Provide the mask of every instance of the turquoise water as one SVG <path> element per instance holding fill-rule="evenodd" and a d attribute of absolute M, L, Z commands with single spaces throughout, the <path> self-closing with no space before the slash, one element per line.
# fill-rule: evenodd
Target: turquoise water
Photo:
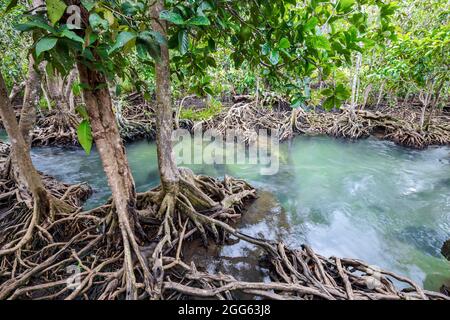
<path fill-rule="evenodd" d="M 450 147 L 438 147 L 420 151 L 410 150 L 396 146 L 389 142 L 372 139 L 355 142 L 347 142 L 326 137 L 298 137 L 291 142 L 281 145 L 278 155 L 281 170 L 274 176 L 261 176 L 259 165 L 198 165 L 190 167 L 196 172 L 221 177 L 226 173 L 247 180 L 259 190 L 259 197 L 244 216 L 239 226 L 242 231 L 250 235 L 285 241 L 288 245 L 294 247 L 307 242 L 320 254 L 363 259 L 369 263 L 409 277 L 426 288 L 436 290 L 444 283 L 450 283 L 450 263 L 441 256 L 439 251 L 444 241 L 450 237 Z M 98 155 L 94 149 L 89 157 L 80 149 L 41 148 L 32 150 L 33 160 L 39 170 L 71 183 L 85 181 L 94 188 L 94 193 L 86 205 L 87 209 L 103 203 L 109 196 L 109 191 Z M 249 280 L 260 280 L 265 278 L 264 272 L 256 267 L 258 252 L 254 246 L 241 242 L 231 246 L 202 248 L 192 246 L 198 263 L 211 271 L 230 271 L 238 278 Z M 137 142 L 127 146 L 128 156 L 138 190 L 142 192 L 159 183 L 155 144 L 145 142 Z"/>
<path fill-rule="evenodd" d="M 0 130 L 0 141 L 4 141 L 3 142 L 8 140 L 8 138 L 6 132 L 4 130 Z"/>

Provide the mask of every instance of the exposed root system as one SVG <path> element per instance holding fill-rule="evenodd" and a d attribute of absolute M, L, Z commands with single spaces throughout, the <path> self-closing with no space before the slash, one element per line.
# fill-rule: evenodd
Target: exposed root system
<path fill-rule="evenodd" d="M 307 246 L 297 249 L 286 248 L 284 244 L 250 237 L 232 227 L 234 221 L 239 219 L 246 202 L 256 197 L 256 191 L 244 181 L 228 177 L 221 181 L 205 176 L 197 176 L 187 169 L 179 169 L 179 183 L 171 191 L 159 187 L 138 195 L 136 209 L 125 223 L 117 213 L 112 200 L 98 208 L 85 212 L 80 209 L 82 202 L 90 193 L 90 189 L 84 184 L 72 186 L 60 183 L 49 177 L 44 177 L 45 186 L 51 195 L 51 214 L 38 220 L 34 219 L 33 208 L 23 200 L 13 179 L 4 173 L 0 184 L 0 299 L 172 299 L 203 298 L 234 299 L 237 292 L 268 299 L 286 299 L 303 300 L 320 299 L 335 300 L 356 299 L 375 300 L 388 299 L 449 300 L 447 295 L 425 290 L 411 280 L 353 259 L 324 258 Z M 238 131 L 246 143 L 255 142 L 257 129 L 268 129 L 282 141 L 298 134 L 323 134 L 354 139 L 375 135 L 411 147 L 422 148 L 431 144 L 448 144 L 450 128 L 441 121 L 432 121 L 426 132 L 419 131 L 416 124 L 378 112 L 344 110 L 340 113 L 321 113 L 280 109 L 276 111 L 265 106 L 274 102 L 272 97 L 258 102 L 240 101 L 216 118 L 198 124 L 224 133 L 228 130 Z M 270 270 L 271 282 L 259 283 L 240 281 L 230 275 L 206 273 L 197 269 L 194 263 L 189 265 L 183 262 L 182 247 L 194 237 L 222 244 L 237 240 L 251 243 L 263 249 L 266 254 L 261 260 L 261 267 Z M 43 127 L 53 126 L 50 131 L 41 131 L 34 139 L 35 145 L 71 144 L 78 119 L 54 114 Z M 153 137 L 154 122 L 140 118 L 141 110 L 129 109 L 122 114 L 122 137 L 132 140 L 138 137 Z M 0 168 L 7 164 L 8 146 L 0 142 Z M 52 132 L 71 132 L 59 140 Z M 33 233 L 28 237 L 30 226 Z"/>
<path fill-rule="evenodd" d="M 450 126 L 444 122 L 439 118 L 435 118 L 433 122 L 428 126 L 427 130 L 421 130 L 419 126 L 416 122 L 410 121 L 379 112 L 375 112 L 356 110 L 357 111 L 344 110 L 337 118 L 328 133 L 334 136 L 355 139 L 367 137 L 371 135 L 375 135 L 383 139 L 390 140 L 400 145 L 413 148 L 422 149 L 431 145 L 445 145 L 450 143 Z"/>
<path fill-rule="evenodd" d="M 255 190 L 243 181 L 227 177 L 222 181 L 203 176 L 195 176 L 188 169 L 180 169 L 181 178 L 180 191 L 173 198 L 159 188 L 138 195 L 137 203 L 139 231 L 132 235 L 138 243 L 138 251 L 131 255 L 133 283 L 137 299 L 182 299 L 203 298 L 234 299 L 237 292 L 267 299 L 305 300 L 318 299 L 337 300 L 354 299 L 373 300 L 388 299 L 449 300 L 449 296 L 424 290 L 410 280 L 390 272 L 382 270 L 358 260 L 321 257 L 306 245 L 297 250 L 287 249 L 284 244 L 250 237 L 234 229 L 229 222 L 239 218 L 244 202 L 255 197 Z M 71 213 L 58 211 L 53 220 L 46 219 L 38 225 L 31 241 L 19 250 L 8 254 L 0 254 L 0 299 L 123 299 L 128 297 L 129 283 L 126 265 L 127 253 L 120 235 L 121 226 L 116 219 L 114 206 L 109 202 L 103 206 L 87 212 L 76 211 Z M 272 281 L 263 283 L 239 281 L 230 275 L 210 274 L 197 270 L 195 264 L 187 265 L 182 259 L 182 246 L 195 236 L 199 236 L 206 242 L 210 238 L 219 243 L 227 243 L 231 237 L 260 246 L 267 253 L 261 260 L 262 267 L 269 269 Z M 2 215 L 1 223 L 0 248 L 7 246 L 23 233 L 28 223 L 29 211 L 16 211 L 15 217 Z M 400 282 L 405 289 L 397 289 Z"/>
<path fill-rule="evenodd" d="M 156 129 L 155 118 L 153 114 L 153 110 L 143 101 L 138 104 L 127 103 L 118 117 L 117 121 L 119 126 L 120 134 L 123 140 L 129 142 L 143 139 L 154 140 L 156 135 Z"/>
<path fill-rule="evenodd" d="M 325 112 L 305 111 L 301 109 L 287 110 L 274 110 L 263 103 L 259 106 L 254 102 L 245 101 L 237 103 L 215 118 L 199 123 L 194 126 L 204 125 L 206 129 L 214 128 L 223 134 L 228 130 L 235 130 L 243 137 L 245 142 L 255 142 L 258 129 L 268 129 L 277 133 L 280 141 L 287 140 L 298 134 L 318 135 L 322 134 L 349 139 L 359 139 L 374 136 L 383 139 L 393 141 L 400 145 L 413 148 L 422 149 L 432 145 L 445 145 L 450 144 L 450 130 L 449 119 L 444 116 L 434 117 L 426 129 L 421 129 L 416 116 L 411 119 L 407 117 L 401 118 L 385 113 L 379 111 L 357 110 L 344 109 L 339 112 Z"/>
<path fill-rule="evenodd" d="M 70 112 L 65 112 L 61 110 L 55 110 L 49 114 L 39 118 L 37 122 L 37 125 L 33 133 L 33 137 L 32 146 L 74 146 L 78 145 L 77 132 L 77 128 L 80 122 L 79 118 L 74 114 Z"/>
<path fill-rule="evenodd" d="M 238 102 L 215 118 L 207 121 L 197 123 L 194 127 L 202 125 L 207 129 L 214 129 L 223 134 L 232 129 L 238 136 L 242 138 L 244 143 L 251 143 L 256 141 L 258 130 L 279 130 L 283 129 L 286 120 L 289 116 L 290 112 L 286 111 L 281 111 L 275 112 L 265 107 L 259 107 L 256 102 Z"/>
<path fill-rule="evenodd" d="M 270 265 L 271 282 L 267 283 L 245 282 L 237 280 L 231 276 L 221 274 L 213 275 L 198 271 L 194 264 L 190 265 L 182 264 L 178 265 L 185 271 L 177 281 L 173 279 L 164 282 L 165 293 L 167 298 L 180 299 L 186 297 L 191 298 L 195 297 L 225 299 L 233 299 L 233 293 L 240 291 L 249 295 L 278 300 L 413 300 L 450 300 L 446 295 L 421 289 L 418 285 L 406 278 L 353 259 L 325 258 L 317 254 L 307 245 L 298 250 L 291 250 L 285 247 L 283 243 L 270 243 L 272 249 L 268 251 L 267 259 Z M 394 280 L 407 288 L 400 291 L 394 284 Z"/>
<path fill-rule="evenodd" d="M 181 247 L 186 239 L 198 234 L 206 241 L 212 234 L 216 242 L 226 242 L 228 222 L 240 217 L 240 212 L 245 201 L 255 197 L 255 190 L 243 181 L 227 177 L 222 182 L 208 177 L 194 176 L 189 170 L 181 169 L 181 188 L 170 205 L 168 195 L 159 188 L 138 195 L 138 220 L 133 238 L 139 243 L 138 250 L 131 255 L 132 263 L 132 280 L 128 274 L 127 259 L 129 255 L 120 236 L 122 227 L 116 217 L 114 206 L 111 202 L 99 208 L 86 212 L 77 211 L 69 213 L 57 210 L 53 220 L 46 220 L 37 225 L 32 240 L 19 250 L 6 254 L 0 254 L 0 299 L 122 299 L 129 297 L 130 281 L 133 281 L 131 288 L 137 292 L 132 297 L 139 299 L 149 298 L 156 299 L 161 297 L 161 287 L 164 279 L 182 262 L 180 257 Z M 10 246 L 26 229 L 29 212 L 16 213 L 2 218 L 0 248 Z M 165 265 L 166 258 L 172 259 L 170 265 Z"/>

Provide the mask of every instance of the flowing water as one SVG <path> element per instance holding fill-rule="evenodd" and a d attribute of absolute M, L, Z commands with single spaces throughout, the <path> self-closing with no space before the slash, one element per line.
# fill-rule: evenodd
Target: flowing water
<path fill-rule="evenodd" d="M 336 256 L 362 259 L 373 265 L 393 271 L 411 278 L 428 289 L 437 290 L 444 283 L 450 283 L 450 263 L 441 256 L 440 249 L 444 241 L 450 237 L 450 147 L 437 147 L 422 151 L 410 150 L 396 146 L 389 142 L 372 139 L 350 142 L 323 137 L 298 137 L 289 143 L 282 144 L 279 151 L 280 171 L 274 176 L 261 176 L 259 165 L 196 165 L 191 167 L 196 173 L 222 177 L 226 174 L 245 179 L 258 188 L 259 197 L 250 207 L 238 225 L 241 231 L 250 235 L 285 241 L 288 246 L 295 247 L 307 242 L 317 252 L 326 256 Z M 80 149 L 37 148 L 32 151 L 34 162 L 38 169 L 63 181 L 72 183 L 86 181 L 94 188 L 94 194 L 85 205 L 88 209 L 103 203 L 110 194 L 98 155 L 94 149 L 89 157 Z M 258 268 L 258 248 L 241 241 L 234 245 L 219 247 L 212 245 L 206 249 L 192 244 L 186 253 L 200 265 L 211 272 L 224 271 L 232 273 L 236 278 L 263 282 L 266 278 L 265 270 Z M 155 144 L 145 142 L 137 142 L 127 146 L 128 156 L 138 190 L 144 191 L 159 184 Z"/>

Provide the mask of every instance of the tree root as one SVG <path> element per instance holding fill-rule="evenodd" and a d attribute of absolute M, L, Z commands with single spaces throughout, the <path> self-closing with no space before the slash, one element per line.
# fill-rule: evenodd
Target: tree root
<path fill-rule="evenodd" d="M 215 118 L 195 124 L 193 129 L 200 125 L 205 129 L 214 129 L 223 135 L 228 130 L 235 130 L 242 137 L 244 143 L 254 143 L 257 138 L 257 129 L 268 129 L 272 132 L 276 132 L 280 141 L 287 140 L 298 134 L 317 135 L 326 135 L 350 139 L 360 139 L 375 136 L 381 139 L 389 140 L 406 147 L 422 149 L 432 145 L 450 145 L 450 127 L 445 117 L 434 117 L 426 131 L 419 130 L 418 117 L 411 116 L 412 111 L 400 118 L 398 113 L 393 114 L 383 113 L 379 111 L 373 112 L 366 110 L 356 110 L 342 109 L 340 113 L 307 111 L 300 108 L 289 111 L 275 111 L 268 105 L 257 106 L 255 102 L 245 100 L 234 105 Z"/>
<path fill-rule="evenodd" d="M 120 113 L 117 116 L 117 121 L 122 139 L 127 142 L 137 141 L 143 139 L 154 140 L 156 136 L 156 126 L 155 119 L 153 115 L 153 111 L 143 100 L 138 104 L 136 103 L 132 104 L 128 99 Z M 130 99 L 134 99 L 132 95 Z"/>
<path fill-rule="evenodd" d="M 271 282 L 265 283 L 259 283 L 239 281 L 229 275 L 218 274 L 214 275 L 198 271 L 193 263 L 189 266 L 181 262 L 176 265 L 185 272 L 175 281 L 170 277 L 163 283 L 164 295 L 167 299 L 178 299 L 195 297 L 225 299 L 233 299 L 232 292 L 240 292 L 268 299 L 283 300 L 421 300 L 450 300 L 448 296 L 435 292 L 424 290 L 410 280 L 396 274 L 370 266 L 361 261 L 352 259 L 326 258 L 316 254 L 307 245 L 298 250 L 292 250 L 285 248 L 284 243 L 270 244 L 276 248 L 275 253 L 269 253 L 266 259 L 270 262 Z M 395 287 L 391 279 L 407 284 L 408 289 L 400 290 Z M 172 259 L 168 258 L 167 263 L 173 263 Z"/>
<path fill-rule="evenodd" d="M 32 144 L 34 146 L 78 146 L 77 130 L 80 120 L 77 115 L 68 111 L 56 110 L 38 119 L 36 128 L 34 130 Z"/>
<path fill-rule="evenodd" d="M 137 196 L 137 216 L 144 235 L 138 236 L 123 227 L 124 223 L 117 219 L 112 201 L 89 212 L 57 213 L 54 221 L 40 224 L 36 229 L 32 240 L 20 250 L 0 257 L 0 299 L 163 299 L 180 299 L 198 297 L 233 299 L 235 292 L 243 292 L 249 295 L 270 299 L 286 300 L 321 299 L 337 300 L 352 299 L 396 299 L 449 299 L 446 295 L 424 290 L 408 279 L 366 264 L 358 260 L 321 257 L 306 245 L 298 250 L 287 249 L 283 244 L 250 237 L 234 229 L 228 222 L 239 217 L 245 201 L 255 197 L 255 190 L 243 181 L 227 177 L 222 181 L 203 176 L 196 176 L 188 169 L 180 169 L 181 183 L 177 194 L 165 194 L 160 187 Z M 194 264 L 188 265 L 182 260 L 182 246 L 196 234 L 206 241 L 212 237 L 215 241 L 224 242 L 231 236 L 258 246 L 266 251 L 265 265 L 269 268 L 272 282 L 267 283 L 256 283 L 239 281 L 229 275 L 218 274 L 214 275 L 199 271 Z M 3 239 L 8 234 L 23 234 L 28 217 L 15 222 L 13 227 L 0 228 Z M 391 279 L 407 284 L 408 289 L 398 290 Z M 128 271 L 127 256 L 131 259 L 132 275 L 127 275 Z M 128 239 L 131 250 L 127 253 L 123 239 Z M 120 237 L 121 231 L 127 230 L 126 236 Z M 131 277 L 133 288 L 129 289 L 129 277 Z M 135 292 L 132 296 L 127 296 L 128 291 Z"/>
<path fill-rule="evenodd" d="M 183 191 L 173 198 L 172 204 L 160 188 L 138 195 L 137 205 L 139 222 L 144 235 L 134 234 L 116 215 L 111 201 L 103 206 L 87 212 L 78 212 L 68 213 L 57 211 L 54 221 L 42 223 L 36 226 L 31 240 L 22 249 L 0 256 L 0 299 L 156 299 L 161 298 L 161 288 L 166 272 L 163 263 L 164 259 L 175 252 L 181 264 L 180 251 L 184 240 L 199 232 L 206 241 L 210 233 L 223 240 L 227 239 L 225 233 L 216 229 L 215 224 L 229 226 L 224 221 L 237 218 L 245 200 L 255 197 L 254 190 L 245 182 L 228 177 L 220 181 L 207 177 L 195 176 L 189 170 L 181 170 Z M 20 221 L 14 221 L 13 228 L 1 228 L 1 243 L 15 243 L 13 234 L 23 234 L 29 215 Z M 66 268 L 75 268 L 81 280 L 74 288 L 66 285 L 72 281 L 73 274 Z M 185 214 L 182 210 L 188 203 L 196 211 Z M 158 215 L 158 211 L 172 214 Z M 170 228 L 170 233 L 165 233 L 165 228 Z M 199 219 L 207 216 L 210 220 Z M 128 292 L 135 293 L 129 297 Z"/>

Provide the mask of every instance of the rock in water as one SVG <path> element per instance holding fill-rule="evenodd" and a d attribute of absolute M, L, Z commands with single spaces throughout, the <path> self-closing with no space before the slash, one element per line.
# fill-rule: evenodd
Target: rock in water
<path fill-rule="evenodd" d="M 450 239 L 446 241 L 442 247 L 441 252 L 444 257 L 448 260 L 450 261 Z"/>

